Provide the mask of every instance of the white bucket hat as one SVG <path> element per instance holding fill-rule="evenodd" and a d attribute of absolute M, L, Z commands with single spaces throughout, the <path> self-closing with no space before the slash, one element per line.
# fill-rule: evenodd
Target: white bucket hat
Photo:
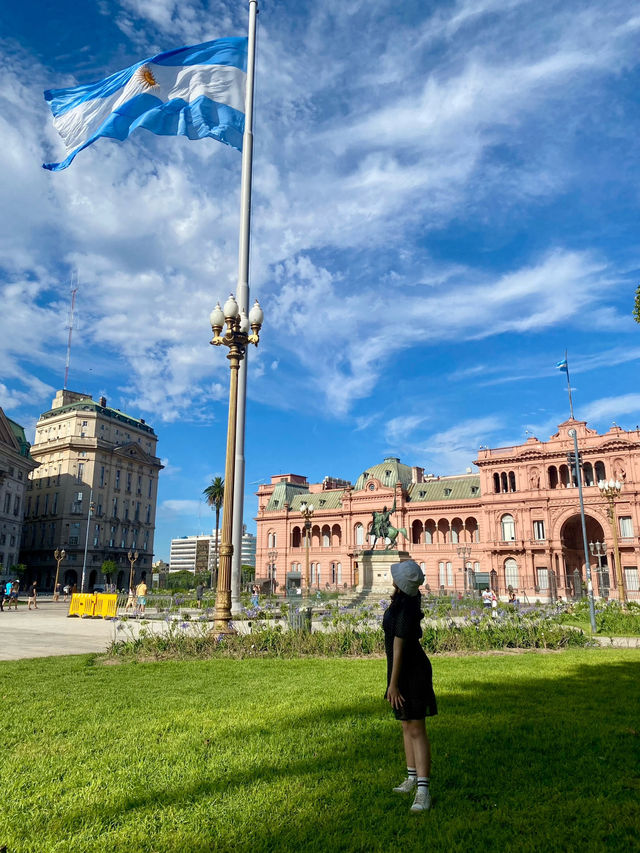
<path fill-rule="evenodd" d="M 391 575 L 396 586 L 402 591 L 410 596 L 415 596 L 418 594 L 420 585 L 424 582 L 425 577 L 419 565 L 413 560 L 407 560 L 391 565 Z"/>

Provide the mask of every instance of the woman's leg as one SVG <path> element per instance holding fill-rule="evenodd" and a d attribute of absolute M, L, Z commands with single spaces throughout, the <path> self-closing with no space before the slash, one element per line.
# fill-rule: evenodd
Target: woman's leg
<path fill-rule="evenodd" d="M 414 747 L 413 740 L 410 733 L 410 729 L 411 721 L 402 721 L 402 726 L 404 746 L 407 768 L 416 768 L 414 753 Z"/>
<path fill-rule="evenodd" d="M 411 720 L 403 723 L 403 732 L 405 740 L 405 751 L 407 755 L 408 765 L 416 767 L 417 777 L 429 777 L 431 768 L 431 756 L 430 743 L 426 732 L 425 723 L 425 719 L 419 720 Z M 415 763 L 409 764 L 409 749 Z"/>

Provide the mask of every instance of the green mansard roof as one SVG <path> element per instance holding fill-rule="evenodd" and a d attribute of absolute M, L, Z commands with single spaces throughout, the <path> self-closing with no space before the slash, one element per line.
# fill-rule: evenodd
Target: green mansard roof
<path fill-rule="evenodd" d="M 457 501 L 473 499 L 479 499 L 481 496 L 479 475 L 472 474 L 455 477 L 444 477 L 410 485 L 409 491 L 409 502 L 414 503 L 452 501 Z"/>
<path fill-rule="evenodd" d="M 371 478 L 379 480 L 382 485 L 394 488 L 399 481 L 406 490 L 410 487 L 412 478 L 412 468 L 400 462 L 399 458 L 393 457 L 388 457 L 381 463 L 370 467 L 359 476 L 354 487 L 354 491 L 360 491 L 365 489 L 367 481 Z"/>

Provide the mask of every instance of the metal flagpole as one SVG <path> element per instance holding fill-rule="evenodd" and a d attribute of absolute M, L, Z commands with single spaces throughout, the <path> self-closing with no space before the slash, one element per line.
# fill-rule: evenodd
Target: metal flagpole
<path fill-rule="evenodd" d="M 253 139 L 253 111 L 256 27 L 259 0 L 249 0 L 249 16 L 247 70 L 247 81 L 245 99 L 245 122 L 243 140 L 241 190 L 241 209 L 239 239 L 239 260 L 236 298 L 240 312 L 249 313 L 249 263 Z M 232 538 L 233 548 L 231 582 L 231 613 L 237 613 L 240 607 L 241 558 L 242 546 L 245 461 L 244 452 L 248 347 L 244 358 L 240 363 L 238 378 L 238 391 L 236 421 L 236 442 Z"/>
<path fill-rule="evenodd" d="M 568 363 L 567 350 L 565 350 L 565 361 L 567 378 L 568 386 L 568 391 L 570 407 L 570 411 L 571 419 L 574 420 L 574 415 L 572 399 L 570 378 L 569 373 Z"/>

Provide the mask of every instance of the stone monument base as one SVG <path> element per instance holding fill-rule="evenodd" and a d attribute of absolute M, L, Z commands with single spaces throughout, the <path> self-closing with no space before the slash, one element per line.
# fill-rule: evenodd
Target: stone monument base
<path fill-rule="evenodd" d="M 391 594 L 393 587 L 393 583 L 390 568 L 392 564 L 410 559 L 410 555 L 407 551 L 399 550 L 369 550 L 361 553 L 360 561 L 359 583 L 357 587 L 357 592 L 378 592 L 382 594 Z"/>

